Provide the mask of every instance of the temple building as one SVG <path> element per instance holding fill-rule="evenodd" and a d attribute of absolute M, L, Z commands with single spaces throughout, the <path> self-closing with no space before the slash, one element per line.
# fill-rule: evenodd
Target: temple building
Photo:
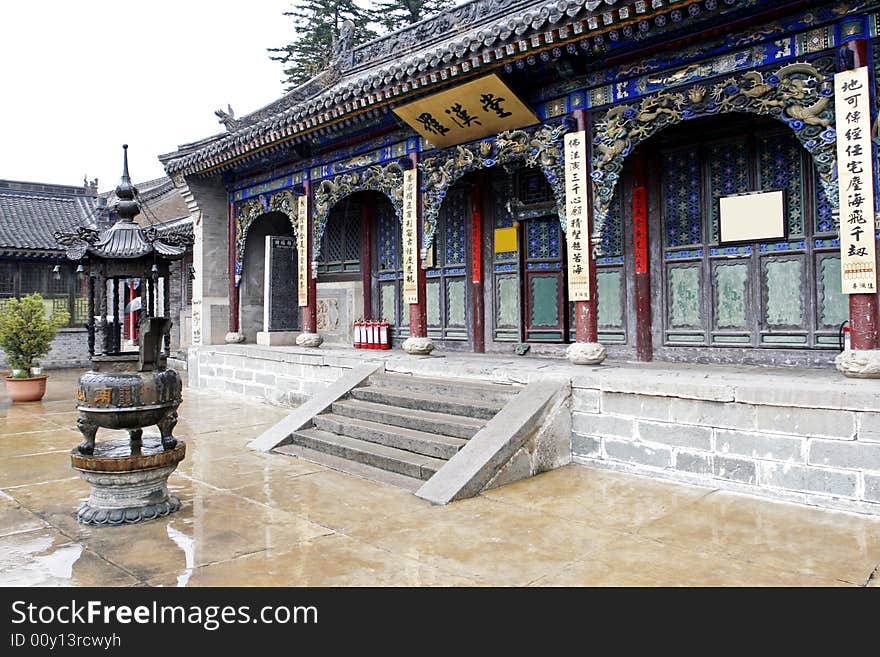
<path fill-rule="evenodd" d="M 472 0 L 394 33 L 352 48 L 344 28 L 324 71 L 277 101 L 244 117 L 217 111 L 226 130 L 159 157 L 194 217 L 194 271 L 189 385 L 233 391 L 274 401 L 303 401 L 358 371 L 356 322 L 363 319 L 387 321 L 390 344 L 385 371 L 527 382 L 557 366 L 572 388 L 570 457 L 585 463 L 744 489 L 819 504 L 876 512 L 880 505 L 880 452 L 876 444 L 874 384 L 842 377 L 880 377 L 876 268 L 876 164 L 880 2 L 791 0 Z M 359 396 L 430 410 L 430 396 L 416 390 L 392 395 L 388 378 L 383 391 Z M 315 450 L 333 433 L 307 430 L 298 445 Z M 350 434 L 336 444 L 334 454 L 368 453 Z M 447 357 L 441 366 L 410 356 L 430 353 Z"/>
<path fill-rule="evenodd" d="M 849 319 L 854 348 L 876 349 L 876 287 L 849 296 L 841 290 L 833 75 L 846 68 L 866 67 L 875 81 L 871 44 L 879 22 L 870 2 L 763 2 L 759 0 L 529 2 L 478 0 L 354 49 L 340 39 L 328 70 L 264 109 L 237 119 L 220 112 L 228 131 L 188 145 L 160 158 L 202 219 L 197 231 L 194 345 L 256 339 L 281 329 L 350 345 L 355 318 L 381 318 L 389 321 L 395 346 L 411 337 L 426 337 L 441 351 L 506 352 L 527 343 L 534 352 L 562 353 L 571 342 L 601 343 L 612 359 L 827 365 L 840 352 L 842 324 Z M 564 135 L 585 130 L 588 165 L 581 191 L 589 205 L 576 250 L 567 249 Z M 780 191 L 772 229 L 723 238 L 721 198 Z M 297 208 L 306 208 L 309 245 L 304 256 L 293 243 L 290 258 L 307 261 L 308 287 L 264 276 L 266 236 L 296 238 Z M 416 303 L 406 303 L 403 174 L 410 169 L 418 176 Z M 283 325 L 263 326 L 267 283 L 280 288 L 292 311 L 278 315 Z M 590 300 L 574 301 L 568 288 L 574 257 L 588 260 Z"/>

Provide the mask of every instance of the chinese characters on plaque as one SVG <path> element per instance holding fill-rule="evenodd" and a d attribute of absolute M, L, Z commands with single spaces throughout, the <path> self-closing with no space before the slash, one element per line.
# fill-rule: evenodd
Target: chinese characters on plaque
<path fill-rule="evenodd" d="M 508 130 L 538 123 L 538 117 L 524 104 L 517 97 L 497 75 L 493 74 L 466 83 L 454 88 L 434 94 L 392 110 L 434 146 L 445 147 L 470 141 Z"/>
<path fill-rule="evenodd" d="M 308 199 L 306 195 L 297 196 L 297 267 L 298 289 L 298 305 L 302 307 L 309 305 L 309 267 L 310 255 L 308 251 Z"/>
<path fill-rule="evenodd" d="M 843 294 L 876 292 L 875 228 L 870 115 L 870 99 L 867 66 L 848 71 L 837 73 L 834 80 L 837 141 L 837 156 L 840 215 L 841 279 Z"/>
<path fill-rule="evenodd" d="M 404 170 L 403 187 L 403 204 L 402 208 L 403 220 L 402 234 L 403 240 L 403 269 L 404 281 L 403 288 L 404 304 L 415 304 L 419 303 L 418 292 L 418 260 L 419 256 L 418 235 L 417 206 L 418 198 L 417 173 L 416 169 Z"/>
<path fill-rule="evenodd" d="M 584 130 L 572 133 L 567 133 L 564 138 L 565 176 L 565 188 L 567 233 L 566 237 L 567 247 L 569 301 L 589 301 L 590 241 L 587 202 L 587 195 L 589 188 L 588 164 L 586 156 L 586 136 Z"/>

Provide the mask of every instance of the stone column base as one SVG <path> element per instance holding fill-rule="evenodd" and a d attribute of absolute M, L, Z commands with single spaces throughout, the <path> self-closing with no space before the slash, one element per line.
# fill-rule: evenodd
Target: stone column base
<path fill-rule="evenodd" d="M 857 378 L 880 378 L 880 350 L 846 350 L 838 355 L 835 359 L 835 364 L 838 370 L 848 377 Z"/>
<path fill-rule="evenodd" d="M 245 338 L 244 334 L 240 332 L 228 332 L 225 337 L 225 342 L 231 344 L 244 342 Z"/>
<path fill-rule="evenodd" d="M 573 364 L 582 365 L 595 365 L 600 364 L 607 358 L 607 352 L 605 347 L 601 344 L 597 342 L 593 343 L 587 343 L 577 342 L 570 345 L 567 350 L 566 354 L 568 358 Z"/>
<path fill-rule="evenodd" d="M 433 351 L 435 347 L 431 339 L 427 337 L 409 337 L 403 342 L 402 347 L 405 352 L 411 355 L 428 355 Z"/>
<path fill-rule="evenodd" d="M 90 486 L 90 497 L 77 510 L 77 519 L 81 524 L 96 525 L 115 525 L 132 524 L 165 516 L 178 510 L 181 505 L 180 500 L 167 491 L 167 480 L 185 455 L 185 443 L 180 439 L 172 450 L 165 450 L 158 438 L 143 440 L 142 446 L 133 448 L 128 438 L 99 442 L 93 455 L 82 455 L 76 447 L 71 453 L 71 465 Z"/>
<path fill-rule="evenodd" d="M 305 332 L 298 335 L 296 339 L 296 345 L 301 347 L 318 348 L 323 342 L 323 338 L 317 333 L 305 333 Z"/>

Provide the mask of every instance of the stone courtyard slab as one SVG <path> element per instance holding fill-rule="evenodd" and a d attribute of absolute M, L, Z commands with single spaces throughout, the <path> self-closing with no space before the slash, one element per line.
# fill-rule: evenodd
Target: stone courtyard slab
<path fill-rule="evenodd" d="M 188 455 L 168 484 L 184 505 L 178 514 L 136 526 L 99 528 L 77 524 L 74 511 L 89 489 L 70 469 L 67 451 L 78 441 L 73 429 L 73 383 L 78 372 L 52 372 L 47 397 L 42 403 L 2 408 L 0 419 L 0 585 L 149 586 L 524 586 L 798 586 L 877 585 L 880 560 L 880 518 L 828 511 L 574 464 L 446 506 L 435 506 L 404 491 L 284 455 L 254 453 L 246 445 L 285 415 L 286 410 L 231 395 L 187 390 L 177 433 L 188 442 Z"/>

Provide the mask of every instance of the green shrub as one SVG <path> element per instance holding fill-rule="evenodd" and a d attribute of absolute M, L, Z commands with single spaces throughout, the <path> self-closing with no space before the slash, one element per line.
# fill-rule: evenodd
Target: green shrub
<path fill-rule="evenodd" d="M 22 369 L 24 376 L 28 376 L 35 359 L 45 356 L 50 350 L 50 344 L 60 328 L 69 322 L 69 313 L 65 311 L 55 312 L 50 317 L 46 318 L 46 307 L 40 294 L 36 293 L 18 299 L 9 299 L 0 313 L 0 347 L 5 352 L 7 361 L 12 369 Z"/>

